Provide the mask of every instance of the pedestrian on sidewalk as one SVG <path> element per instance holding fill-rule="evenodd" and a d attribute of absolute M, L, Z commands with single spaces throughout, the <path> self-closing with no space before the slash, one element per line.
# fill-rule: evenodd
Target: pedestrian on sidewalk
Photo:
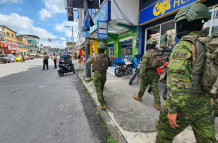
<path fill-rule="evenodd" d="M 168 74 L 167 81 L 168 95 L 167 99 L 162 108 L 156 128 L 157 130 L 156 143 L 168 143 L 173 142 L 174 137 L 181 133 L 183 131 L 190 125 L 191 125 L 197 143 L 217 143 L 215 135 L 214 123 L 215 121 L 213 107 L 213 98 L 211 101 L 211 94 L 203 90 L 202 81 L 201 79 L 205 76 L 203 73 L 205 65 L 204 59 L 206 54 L 204 53 L 205 47 L 202 41 L 207 38 L 208 33 L 201 30 L 205 22 L 210 21 L 210 13 L 208 9 L 204 4 L 200 3 L 195 3 L 186 6 L 180 10 L 177 14 L 175 18 L 176 28 L 177 34 L 177 38 L 181 40 L 175 46 L 169 60 Z M 197 54 L 197 50 L 199 50 L 200 54 Z M 193 44 L 194 41 L 197 44 Z M 206 59 L 206 65 L 208 62 Z"/>
<path fill-rule="evenodd" d="M 90 57 L 87 61 L 87 65 L 89 65 L 93 64 L 93 68 L 94 75 L 93 79 L 96 90 L 97 95 L 99 103 L 100 103 L 101 107 L 102 110 L 106 109 L 106 103 L 104 99 L 103 94 L 104 85 L 106 81 L 106 76 L 107 70 L 109 66 L 112 66 L 112 62 L 109 57 L 105 54 L 104 54 L 106 47 L 107 46 L 103 43 L 101 43 L 96 47 L 98 48 L 98 52 L 99 54 L 93 57 Z"/>
<path fill-rule="evenodd" d="M 76 62 L 77 58 L 77 54 L 75 52 L 75 56 L 74 57 Z"/>
<path fill-rule="evenodd" d="M 25 58 L 23 54 L 22 55 L 22 61 L 25 62 Z"/>
<path fill-rule="evenodd" d="M 154 66 L 153 63 L 155 61 L 153 55 L 157 55 L 155 54 L 160 52 L 159 51 L 155 46 L 157 44 L 157 40 L 155 39 L 149 39 L 147 42 L 147 47 L 149 50 L 148 49 L 144 55 L 143 54 L 143 59 L 141 64 L 140 75 L 141 86 L 139 91 L 138 94 L 133 96 L 135 100 L 141 101 L 142 96 L 143 96 L 145 91 L 149 84 L 150 84 L 151 87 L 153 91 L 154 97 L 155 104 L 154 102 L 153 105 L 157 110 L 160 110 L 160 104 L 161 106 L 159 93 L 158 86 L 159 78 L 157 70 L 158 67 L 162 65 L 157 66 L 159 65 L 158 64 Z M 161 60 L 160 62 L 162 62 Z"/>
<path fill-rule="evenodd" d="M 54 69 L 57 68 L 57 57 L 54 53 L 53 55 L 54 65 Z"/>
<path fill-rule="evenodd" d="M 93 56 L 93 57 L 96 56 L 96 53 L 93 51 L 92 50 Z"/>
<path fill-rule="evenodd" d="M 45 66 L 48 68 L 46 70 L 50 69 L 48 67 L 48 63 L 49 55 L 48 57 L 46 52 L 44 55 L 43 62 L 43 69 L 41 70 L 45 70 Z"/>
<path fill-rule="evenodd" d="M 82 58 L 80 54 L 79 53 L 78 58 L 79 68 L 81 65 Z"/>
<path fill-rule="evenodd" d="M 83 55 L 82 58 L 83 62 L 83 66 L 85 66 L 85 55 Z"/>

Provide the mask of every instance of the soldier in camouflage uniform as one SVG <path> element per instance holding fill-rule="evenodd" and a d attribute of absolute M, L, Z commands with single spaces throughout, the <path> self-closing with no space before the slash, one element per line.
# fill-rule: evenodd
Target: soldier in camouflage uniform
<path fill-rule="evenodd" d="M 112 66 L 112 62 L 110 58 L 106 55 L 104 54 L 106 47 L 107 46 L 103 43 L 101 43 L 96 47 L 98 48 L 98 52 L 99 54 L 93 57 L 91 57 L 87 60 L 87 64 L 89 65 L 93 64 L 93 68 L 92 69 L 94 73 L 94 77 L 93 78 L 94 84 L 96 88 L 96 91 L 99 103 L 100 103 L 101 107 L 102 110 L 106 109 L 106 103 L 104 99 L 103 94 L 104 85 L 106 81 L 106 72 L 109 66 Z"/>
<path fill-rule="evenodd" d="M 156 143 L 172 143 L 175 136 L 182 132 L 186 128 L 191 124 L 197 143 L 212 143 L 217 142 L 215 136 L 213 107 L 210 98 L 206 92 L 199 93 L 195 92 L 196 93 L 190 92 L 193 90 L 192 79 L 196 74 L 192 74 L 193 65 L 193 61 L 192 50 L 194 45 L 191 43 L 182 39 L 174 48 L 173 52 L 170 58 L 168 70 L 168 76 L 167 81 L 168 95 L 167 99 L 161 110 L 158 122 L 156 127 L 157 131 Z M 203 25 L 202 20 L 206 21 L 210 18 L 208 8 L 204 5 L 200 3 L 195 3 L 182 8 L 177 14 L 175 20 L 177 24 L 177 37 L 180 39 L 187 35 L 191 36 L 195 35 L 201 37 L 205 37 L 206 35 L 200 31 Z"/>
<path fill-rule="evenodd" d="M 155 49 L 155 44 L 156 46 L 157 42 L 155 39 L 149 39 L 147 42 L 148 48 L 147 52 L 143 55 L 143 59 L 141 64 L 140 75 L 141 84 L 140 89 L 138 93 L 138 96 L 136 95 L 133 96 L 133 98 L 139 101 L 141 101 L 142 96 L 143 96 L 145 91 L 149 84 L 150 84 L 151 87 L 154 95 L 154 99 L 155 103 L 153 103 L 153 106 L 158 110 L 160 110 L 160 104 L 161 106 L 159 92 L 158 87 L 159 77 L 156 68 L 150 68 L 149 70 L 150 65 L 149 64 L 149 57 L 151 49 Z"/>

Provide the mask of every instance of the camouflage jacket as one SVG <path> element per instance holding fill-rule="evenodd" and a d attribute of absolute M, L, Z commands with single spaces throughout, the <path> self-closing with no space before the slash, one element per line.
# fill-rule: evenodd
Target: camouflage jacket
<path fill-rule="evenodd" d="M 168 93 L 168 97 L 167 99 L 170 103 L 168 112 L 174 114 L 172 113 L 177 113 L 177 111 L 179 107 L 183 107 L 185 104 L 185 102 L 189 95 L 191 87 L 192 69 L 192 62 L 191 58 L 192 52 L 192 46 L 190 42 L 185 41 L 181 41 L 177 44 L 176 44 L 170 57 L 168 71 L 167 83 Z M 206 37 L 207 35 L 208 34 L 200 31 L 194 31 L 196 32 L 192 32 L 188 35 L 196 35 L 200 37 Z"/>
<path fill-rule="evenodd" d="M 90 65 L 93 64 L 96 60 L 96 58 L 98 55 L 91 57 L 88 59 L 86 63 L 88 64 L 86 65 Z M 109 57 L 110 60 L 109 63 L 110 61 L 109 66 L 112 66 L 112 61 Z"/>

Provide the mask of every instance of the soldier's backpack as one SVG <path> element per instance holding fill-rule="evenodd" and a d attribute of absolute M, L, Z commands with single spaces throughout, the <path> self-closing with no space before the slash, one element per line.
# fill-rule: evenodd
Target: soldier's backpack
<path fill-rule="evenodd" d="M 161 67 L 163 64 L 163 52 L 161 52 L 157 49 L 151 49 L 149 52 L 149 66 L 150 64 L 149 68 L 154 68 L 154 69 L 158 67 Z"/>
<path fill-rule="evenodd" d="M 104 54 L 100 54 L 96 56 L 96 60 L 93 64 L 93 71 L 106 72 L 108 68 L 110 65 L 109 66 L 110 62 L 108 56 Z"/>
<path fill-rule="evenodd" d="M 214 34 L 210 37 L 200 37 L 191 35 L 183 36 L 182 40 L 191 42 L 192 44 L 192 62 L 193 66 L 192 71 L 192 78 L 191 82 L 192 86 L 190 93 L 196 93 L 209 92 L 215 95 L 218 87 L 218 31 L 217 30 L 217 35 L 215 34 Z"/>
<path fill-rule="evenodd" d="M 218 30 L 217 30 L 213 32 L 211 37 L 206 42 L 205 50 L 206 48 L 205 56 L 206 56 L 204 68 L 202 82 L 202 88 L 207 91 L 210 91 L 210 93 L 215 94 L 216 94 L 218 86 Z"/>

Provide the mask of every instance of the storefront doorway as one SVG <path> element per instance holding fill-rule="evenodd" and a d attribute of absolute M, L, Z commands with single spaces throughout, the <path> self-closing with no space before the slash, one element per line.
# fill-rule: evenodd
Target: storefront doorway
<path fill-rule="evenodd" d="M 131 60 L 132 56 L 132 47 L 133 39 L 128 39 L 130 40 L 126 40 L 119 43 L 121 43 L 121 60 L 122 62 L 126 62 L 130 60 Z"/>

